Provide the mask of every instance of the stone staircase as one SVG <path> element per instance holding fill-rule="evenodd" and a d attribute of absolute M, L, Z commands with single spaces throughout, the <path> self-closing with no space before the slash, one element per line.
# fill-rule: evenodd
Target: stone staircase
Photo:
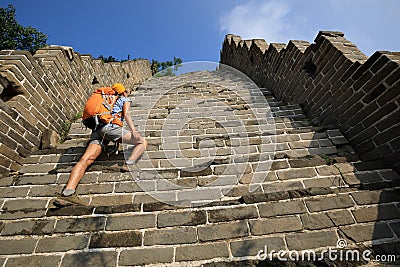
<path fill-rule="evenodd" d="M 171 77 L 152 78 L 137 88 L 133 96 L 132 116 L 140 131 L 148 139 L 149 147 L 139 163 L 141 171 L 120 174 L 119 169 L 131 147 L 121 144 L 118 155 L 104 153 L 88 170 L 78 188 L 78 194 L 91 205 L 59 208 L 53 205 L 54 193 L 62 191 L 72 167 L 80 158 L 90 133 L 79 121 L 73 124 L 67 140 L 54 149 L 38 151 L 27 160 L 20 173 L 0 180 L 0 266 L 140 266 L 144 265 L 165 266 L 261 266 L 268 263 L 257 256 L 262 249 L 291 251 L 314 250 L 318 252 L 328 248 L 337 248 L 338 240 L 347 243 L 346 248 L 371 249 L 374 254 L 398 254 L 400 231 L 400 202 L 399 176 L 391 169 L 380 169 L 359 160 L 340 131 L 310 125 L 299 105 L 277 101 L 267 89 L 259 89 L 250 81 L 226 70 L 202 71 Z M 333 262 L 324 257 L 324 266 L 335 266 Z M 363 265 L 366 261 L 355 261 L 354 265 Z M 315 262 L 310 261 L 302 264 L 314 266 Z"/>

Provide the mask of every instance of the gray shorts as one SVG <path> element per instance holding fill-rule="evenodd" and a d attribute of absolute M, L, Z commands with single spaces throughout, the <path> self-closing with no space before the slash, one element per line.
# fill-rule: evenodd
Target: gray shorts
<path fill-rule="evenodd" d="M 117 125 L 112 125 L 108 124 L 92 132 L 88 144 L 96 144 L 100 145 L 104 150 L 110 141 L 116 142 L 119 139 L 126 134 L 130 132 L 122 127 L 121 127 Z"/>

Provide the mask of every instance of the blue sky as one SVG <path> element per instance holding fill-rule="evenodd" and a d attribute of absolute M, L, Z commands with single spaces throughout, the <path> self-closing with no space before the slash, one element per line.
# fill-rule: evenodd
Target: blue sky
<path fill-rule="evenodd" d="M 6 7 L 9 3 L 16 7 L 17 22 L 25 26 L 31 26 L 48 35 L 48 44 L 52 44 L 72 46 L 77 53 L 90 54 L 94 57 L 101 55 L 114 57 L 118 59 L 126 59 L 129 53 L 131 58 L 140 58 L 155 59 L 161 61 L 172 60 L 174 56 L 182 58 L 183 62 L 198 61 L 219 61 L 219 52 L 225 34 L 230 33 L 240 35 L 244 38 L 263 38 L 269 43 L 286 43 L 290 40 L 305 40 L 312 43 L 319 30 L 335 30 L 344 32 L 346 38 L 355 44 L 368 56 L 378 50 L 400 51 L 399 17 L 400 13 L 400 0 L 249 0 L 195 0 L 191 1 L 177 0 L 164 1 L 160 0 L 143 1 L 123 0 L 98 0 L 94 1 L 84 0 L 59 1 L 55 0 L 1 0 L 0 7 Z"/>

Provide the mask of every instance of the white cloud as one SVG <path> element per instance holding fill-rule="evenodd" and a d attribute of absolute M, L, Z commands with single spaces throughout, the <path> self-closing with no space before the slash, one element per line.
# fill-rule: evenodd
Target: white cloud
<path fill-rule="evenodd" d="M 240 36 L 244 39 L 262 38 L 272 42 L 285 42 L 288 40 L 287 36 L 292 32 L 290 25 L 285 18 L 290 10 L 289 6 L 283 1 L 272 0 L 267 2 L 255 1 L 254 0 L 245 4 L 236 6 L 227 14 L 220 19 L 220 31 L 227 33 L 232 33 Z"/>
<path fill-rule="evenodd" d="M 320 30 L 341 31 L 345 33 L 345 37 L 358 46 L 360 50 L 369 55 L 378 50 L 399 51 L 400 43 L 400 35 L 396 34 L 398 26 L 398 15 L 400 11 L 400 0 L 385 0 L 383 5 L 381 0 L 332 0 L 328 1 L 314 0 L 301 1 L 295 0 L 251 0 L 243 4 L 237 5 L 220 18 L 220 31 L 224 34 L 230 33 L 239 35 L 244 39 L 250 39 L 259 38 L 264 39 L 269 43 L 283 43 L 287 44 L 289 40 L 304 40 L 312 43 Z"/>

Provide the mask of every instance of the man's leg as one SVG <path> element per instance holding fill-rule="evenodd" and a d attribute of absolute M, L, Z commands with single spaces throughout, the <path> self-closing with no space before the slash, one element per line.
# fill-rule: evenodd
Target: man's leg
<path fill-rule="evenodd" d="M 78 163 L 75 165 L 70 174 L 68 182 L 65 189 L 68 190 L 75 190 L 83 176 L 84 176 L 86 170 L 97 158 L 101 153 L 102 149 L 101 145 L 97 144 L 90 144 L 86 149 L 85 153 L 82 156 Z"/>
<path fill-rule="evenodd" d="M 54 201 L 55 206 L 64 206 L 72 204 L 75 204 L 87 206 L 90 205 L 86 202 L 81 200 L 78 196 L 75 191 L 80 181 L 84 175 L 86 170 L 96 159 L 100 155 L 102 151 L 102 147 L 98 144 L 90 144 L 86 149 L 85 153 L 84 153 L 79 161 L 74 167 L 71 172 L 66 187 L 61 194 L 60 193 L 57 197 L 58 200 Z"/>
<path fill-rule="evenodd" d="M 126 144 L 128 144 L 135 145 L 135 146 L 131 154 L 128 159 L 129 160 L 135 162 L 144 152 L 147 148 L 147 142 L 146 138 L 142 137 L 138 134 L 136 134 L 136 136 L 131 133 L 126 133 L 122 138 L 122 142 Z"/>

